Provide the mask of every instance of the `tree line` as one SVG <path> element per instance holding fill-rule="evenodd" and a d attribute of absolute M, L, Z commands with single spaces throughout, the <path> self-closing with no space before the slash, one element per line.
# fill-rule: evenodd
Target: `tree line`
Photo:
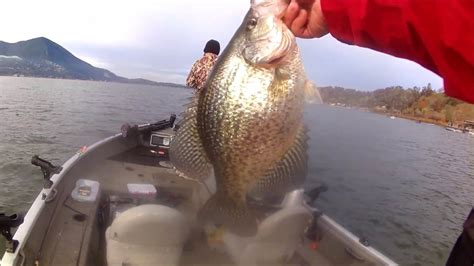
<path fill-rule="evenodd" d="M 366 108 L 375 111 L 399 114 L 416 118 L 423 118 L 433 120 L 440 122 L 459 123 L 465 120 L 474 120 L 474 105 L 447 96 L 441 91 L 432 90 L 431 83 L 426 86 L 421 87 L 405 88 L 398 86 L 394 86 L 372 91 L 362 91 L 338 87 L 323 87 L 319 88 L 322 97 L 324 102 L 330 104 L 341 104 L 353 107 Z"/>

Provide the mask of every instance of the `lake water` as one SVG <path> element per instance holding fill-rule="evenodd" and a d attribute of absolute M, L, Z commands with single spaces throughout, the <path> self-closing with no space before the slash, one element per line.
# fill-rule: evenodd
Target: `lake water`
<path fill-rule="evenodd" d="M 399 119 L 392 120 L 385 116 L 323 105 L 307 106 L 305 118 L 310 129 L 310 145 L 309 182 L 325 182 L 330 190 L 322 194 L 317 204 L 323 211 L 359 236 L 366 236 L 371 244 L 399 263 L 405 265 L 443 265 L 454 242 L 461 231 L 462 224 L 474 203 L 474 137 L 464 134 L 449 132 L 440 127 Z M 4 77 L 0 77 L 0 212 L 25 212 L 42 187 L 42 176 L 39 169 L 30 164 L 31 155 L 38 154 L 60 165 L 80 148 L 118 132 L 124 122 L 142 123 L 165 119 L 172 113 L 179 114 L 192 92 L 187 89 L 81 81 Z"/>

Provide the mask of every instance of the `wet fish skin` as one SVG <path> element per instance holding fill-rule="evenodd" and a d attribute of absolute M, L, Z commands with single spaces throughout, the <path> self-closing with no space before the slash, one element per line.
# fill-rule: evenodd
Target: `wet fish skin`
<path fill-rule="evenodd" d="M 229 226 L 231 230 L 241 235 L 253 235 L 256 231 L 256 220 L 247 207 L 246 200 L 247 193 L 260 177 L 264 176 L 269 170 L 274 168 L 292 146 L 302 122 L 306 77 L 293 34 L 286 27 L 278 17 L 271 15 L 261 16 L 251 8 L 241 26 L 217 62 L 209 78 L 205 87 L 199 95 L 197 114 L 197 128 L 206 154 L 213 166 L 217 184 L 217 192 L 205 205 L 199 215 L 201 219 Z"/>
<path fill-rule="evenodd" d="M 307 168 L 308 154 L 307 156 L 308 142 L 309 138 L 307 133 L 308 131 L 306 127 L 302 125 L 299 130 L 293 146 L 286 152 L 284 156 L 273 169 L 269 169 L 267 173 L 257 181 L 247 195 L 255 200 L 263 202 L 268 199 L 271 199 L 275 197 L 283 197 L 288 192 L 301 187 L 305 180 L 307 173 Z"/>
<path fill-rule="evenodd" d="M 186 108 L 181 126 L 171 144 L 170 151 L 171 161 L 181 173 L 189 178 L 200 180 L 214 170 L 217 186 L 217 190 L 201 209 L 198 215 L 200 222 L 219 224 L 240 235 L 252 235 L 256 233 L 257 225 L 255 216 L 248 207 L 246 200 L 247 196 L 258 198 L 270 195 L 274 192 L 283 193 L 304 181 L 307 164 L 306 148 L 307 136 L 302 123 L 303 107 L 304 100 L 310 101 L 319 101 L 317 91 L 312 83 L 307 80 L 294 36 L 281 21 L 281 13 L 289 2 L 282 0 L 253 0 L 252 5 L 243 22 L 218 60 L 205 86 Z"/>

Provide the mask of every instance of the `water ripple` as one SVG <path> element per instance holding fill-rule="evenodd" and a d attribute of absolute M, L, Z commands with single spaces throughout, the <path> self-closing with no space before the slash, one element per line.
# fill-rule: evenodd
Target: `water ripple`
<path fill-rule="evenodd" d="M 462 224 L 474 202 L 474 138 L 461 134 L 453 134 L 440 127 L 400 119 L 392 120 L 380 115 L 319 105 L 309 106 L 305 112 L 305 117 L 310 127 L 310 139 L 308 184 L 324 182 L 330 189 L 321 195 L 317 202 L 319 207 L 356 234 L 367 236 L 374 246 L 403 265 L 443 265 L 451 247 L 460 232 Z M 32 155 L 38 154 L 60 165 L 80 148 L 118 132 L 122 123 L 143 123 L 162 119 L 172 113 L 180 114 L 192 91 L 185 89 L 83 81 L 0 77 L 0 153 L 4 155 L 0 157 L 0 212 L 26 211 L 42 185 L 41 171 L 29 164 Z"/>

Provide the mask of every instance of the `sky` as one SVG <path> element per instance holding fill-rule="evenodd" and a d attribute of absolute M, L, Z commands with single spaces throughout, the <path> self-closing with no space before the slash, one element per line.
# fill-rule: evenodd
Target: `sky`
<path fill-rule="evenodd" d="M 59 44 L 81 59 L 95 66 L 108 69 L 116 74 L 130 78 L 140 77 L 157 81 L 183 84 L 191 66 L 202 54 L 203 48 L 208 39 L 217 39 L 221 44 L 221 52 L 237 29 L 250 5 L 250 0 L 136 0 L 132 1 L 114 0 L 45 0 L 16 1 L 3 1 L 0 13 L 0 41 L 15 42 L 43 36 Z M 306 70 L 310 78 L 319 86 L 338 86 L 363 90 L 372 90 L 397 85 L 405 87 L 424 86 L 431 82 L 433 88 L 438 89 L 442 87 L 442 79 L 435 74 L 410 61 L 393 57 L 368 49 L 344 44 L 328 35 L 320 39 L 298 40 Z"/>

